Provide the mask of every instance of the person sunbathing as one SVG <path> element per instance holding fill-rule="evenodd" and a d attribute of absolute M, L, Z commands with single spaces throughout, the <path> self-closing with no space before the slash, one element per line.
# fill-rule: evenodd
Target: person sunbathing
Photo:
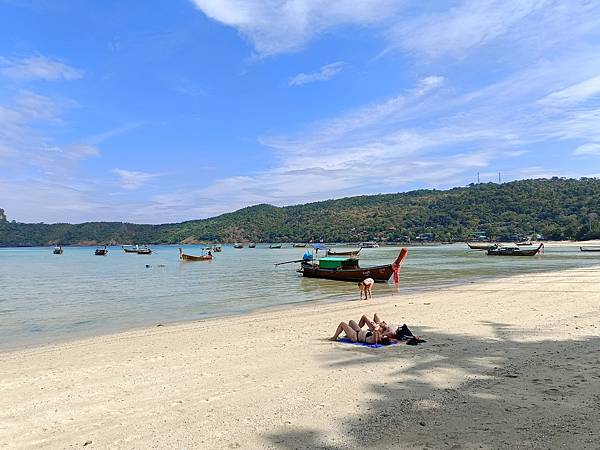
<path fill-rule="evenodd" d="M 369 344 L 375 344 L 380 343 L 384 345 L 391 343 L 388 337 L 383 337 L 378 328 L 363 330 L 354 320 L 350 320 L 348 323 L 342 322 L 339 324 L 334 335 L 330 340 L 336 341 L 341 333 L 344 332 L 349 339 L 354 342 L 361 342 Z"/>
<path fill-rule="evenodd" d="M 372 322 L 365 314 L 361 317 L 357 325 L 360 329 L 366 324 L 369 330 L 373 331 L 377 330 L 382 336 L 386 336 L 390 339 L 397 339 L 399 340 L 414 337 L 412 333 L 405 324 L 401 325 L 393 324 L 389 324 L 382 320 L 377 313 L 375 313 Z"/>

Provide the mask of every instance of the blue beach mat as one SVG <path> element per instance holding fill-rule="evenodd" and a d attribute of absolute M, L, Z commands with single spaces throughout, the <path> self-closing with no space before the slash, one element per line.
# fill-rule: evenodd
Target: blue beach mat
<path fill-rule="evenodd" d="M 338 342 L 346 344 L 350 344 L 364 347 L 373 348 L 377 348 L 388 347 L 396 345 L 400 344 L 399 343 L 398 341 L 392 340 L 390 345 L 374 344 L 370 344 L 362 342 L 353 342 L 351 339 L 347 338 L 341 338 L 336 341 Z"/>

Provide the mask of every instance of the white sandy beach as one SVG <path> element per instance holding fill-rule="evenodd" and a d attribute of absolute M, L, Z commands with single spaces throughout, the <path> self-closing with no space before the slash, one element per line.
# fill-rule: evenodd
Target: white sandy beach
<path fill-rule="evenodd" d="M 0 354 L 0 448 L 302 448 L 598 448 L 600 411 L 600 268 L 581 269 L 521 276 L 455 287 L 448 290 L 332 304 L 311 305 L 228 318 L 146 329 L 40 348 Z M 404 345 L 373 349 L 327 341 L 340 321 L 378 312 L 389 321 L 405 322 L 428 342 L 415 347 Z"/>

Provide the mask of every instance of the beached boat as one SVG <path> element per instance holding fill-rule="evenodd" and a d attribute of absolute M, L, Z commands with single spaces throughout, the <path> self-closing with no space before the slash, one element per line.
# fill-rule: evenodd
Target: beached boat
<path fill-rule="evenodd" d="M 233 247 L 237 249 L 240 249 L 244 247 L 244 245 L 240 243 L 235 243 Z"/>
<path fill-rule="evenodd" d="M 256 248 L 256 244 L 255 243 L 251 243 L 247 246 L 250 248 Z"/>
<path fill-rule="evenodd" d="M 358 256 L 358 255 L 362 249 L 362 247 L 357 250 L 345 251 L 335 251 L 328 249 L 326 253 L 327 256 Z"/>
<path fill-rule="evenodd" d="M 302 273 L 304 277 L 321 278 L 342 281 L 351 281 L 355 282 L 370 278 L 378 282 L 387 282 L 394 273 L 398 274 L 400 266 L 408 254 L 407 248 L 402 248 L 399 255 L 392 264 L 363 268 L 359 267 L 359 263 L 358 258 L 351 257 L 328 256 L 315 261 L 311 261 L 305 260 L 301 262 L 301 266 L 298 272 Z M 396 275 L 395 281 L 398 279 Z"/>
<path fill-rule="evenodd" d="M 108 252 L 107 246 L 102 247 L 104 248 L 96 248 L 95 253 L 96 256 L 105 256 L 109 253 Z"/>
<path fill-rule="evenodd" d="M 580 246 L 580 251 L 585 252 L 600 252 L 600 247 L 586 247 Z"/>
<path fill-rule="evenodd" d="M 367 241 L 369 242 L 364 242 L 360 244 L 360 247 L 365 248 L 378 248 L 379 246 L 380 245 L 373 241 Z"/>
<path fill-rule="evenodd" d="M 202 255 L 191 255 L 183 253 L 183 252 L 182 248 L 179 248 L 179 251 L 180 259 L 184 261 L 209 261 L 213 259 L 212 253 L 209 249 L 208 254 Z"/>
<path fill-rule="evenodd" d="M 278 249 L 282 248 L 282 244 L 272 244 L 268 247 L 271 249 Z"/>
<path fill-rule="evenodd" d="M 473 243 L 467 242 L 467 244 L 470 249 L 477 250 L 488 250 L 494 247 L 498 244 L 487 242 L 479 242 Z"/>
<path fill-rule="evenodd" d="M 534 256 L 540 252 L 543 248 L 545 244 L 541 243 L 538 247 L 533 249 L 523 249 L 516 247 L 502 247 L 497 245 L 494 247 L 487 250 L 487 254 L 493 256 Z"/>
<path fill-rule="evenodd" d="M 63 250 L 61 246 L 55 246 L 54 251 L 53 249 L 53 254 L 63 254 Z"/>

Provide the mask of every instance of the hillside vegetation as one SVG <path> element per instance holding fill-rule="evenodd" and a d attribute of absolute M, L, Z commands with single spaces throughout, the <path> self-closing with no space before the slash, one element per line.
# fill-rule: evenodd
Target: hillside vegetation
<path fill-rule="evenodd" d="M 116 222 L 94 222 L 79 224 L 32 224 L 0 222 L 0 246 L 50 245 L 54 243 L 69 244 L 192 243 L 206 241 L 305 242 L 310 240 L 331 242 L 376 240 L 389 240 L 396 241 L 420 238 L 448 241 L 471 239 L 477 233 L 484 233 L 492 239 L 507 239 L 541 234 L 545 239 L 585 239 L 600 238 L 600 180 L 595 178 L 573 179 L 552 178 L 548 179 L 524 180 L 501 184 L 487 183 L 446 190 L 419 190 L 403 193 L 352 197 L 293 206 L 279 207 L 264 204 L 250 207 L 208 219 L 161 225 L 140 225 Z"/>

